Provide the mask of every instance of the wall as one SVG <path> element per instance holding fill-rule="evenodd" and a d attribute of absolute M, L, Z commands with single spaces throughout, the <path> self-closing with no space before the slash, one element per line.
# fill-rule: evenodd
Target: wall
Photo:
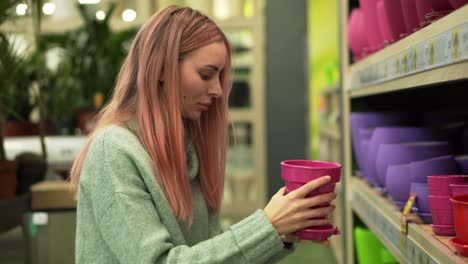
<path fill-rule="evenodd" d="M 308 85 L 307 78 L 307 72 L 306 21 L 306 0 L 285 1 L 281 0 L 267 0 L 266 5 L 266 66 L 266 89 L 267 141 L 267 164 L 268 186 L 268 198 L 276 193 L 278 189 L 284 185 L 280 173 L 280 161 L 287 159 L 304 159 L 308 150 L 307 144 L 308 102 L 307 89 Z"/>

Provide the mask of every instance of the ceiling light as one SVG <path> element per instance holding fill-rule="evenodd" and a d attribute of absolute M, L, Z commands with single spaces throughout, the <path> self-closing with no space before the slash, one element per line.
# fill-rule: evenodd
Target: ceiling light
<path fill-rule="evenodd" d="M 100 0 L 79 0 L 79 3 L 82 4 L 96 4 L 100 3 Z"/>
<path fill-rule="evenodd" d="M 44 4 L 42 10 L 45 15 L 50 15 L 54 14 L 54 13 L 56 9 L 56 5 L 54 3 L 48 2 Z"/>
<path fill-rule="evenodd" d="M 16 5 L 16 13 L 21 16 L 25 15 L 27 11 L 28 7 L 28 5 L 23 3 Z"/>
<path fill-rule="evenodd" d="M 106 17 L 106 13 L 102 10 L 98 10 L 96 13 L 96 18 L 101 21 L 105 19 Z"/>
<path fill-rule="evenodd" d="M 127 9 L 123 11 L 122 15 L 122 19 L 126 22 L 131 22 L 135 20 L 137 15 L 135 11 L 136 10 L 131 9 Z"/>

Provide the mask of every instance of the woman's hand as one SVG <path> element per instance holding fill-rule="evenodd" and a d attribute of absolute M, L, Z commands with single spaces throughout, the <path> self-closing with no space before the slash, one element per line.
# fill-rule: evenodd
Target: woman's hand
<path fill-rule="evenodd" d="M 336 198 L 336 194 L 334 193 L 323 194 L 308 198 L 304 198 L 307 194 L 330 181 L 330 176 L 325 176 L 312 181 L 285 195 L 285 187 L 281 188 L 272 198 L 264 209 L 266 215 L 280 236 L 287 235 L 299 230 L 307 227 L 325 225 L 330 223 L 330 219 L 311 219 L 313 218 L 326 217 L 336 208 L 332 205 L 327 207 L 317 208 L 310 208 L 324 203 L 328 203 Z"/>

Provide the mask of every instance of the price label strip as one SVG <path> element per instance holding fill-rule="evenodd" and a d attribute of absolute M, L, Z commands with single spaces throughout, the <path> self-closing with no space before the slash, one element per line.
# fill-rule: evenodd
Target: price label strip
<path fill-rule="evenodd" d="M 458 27 L 459 49 L 459 55 L 460 59 L 464 59 L 468 58 L 468 23 L 466 23 Z"/>

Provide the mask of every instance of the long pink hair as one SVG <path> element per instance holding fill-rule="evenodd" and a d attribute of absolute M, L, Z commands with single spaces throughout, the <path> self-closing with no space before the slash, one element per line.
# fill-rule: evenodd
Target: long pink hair
<path fill-rule="evenodd" d="M 220 211 L 225 170 L 228 120 L 228 98 L 231 87 L 231 47 L 226 37 L 214 22 L 199 12 L 187 7 L 169 6 L 152 17 L 142 28 L 137 35 L 120 71 L 111 100 L 99 114 L 96 129 L 91 133 L 87 143 L 76 159 L 71 170 L 70 177 L 78 192 L 79 181 L 86 154 L 95 135 L 102 129 L 111 125 L 126 126 L 126 122 L 133 119 L 137 121 L 139 138 L 152 160 L 157 181 L 161 186 L 170 205 L 178 219 L 192 223 L 193 214 L 191 189 L 187 173 L 184 140 L 185 133 L 181 109 L 181 100 L 182 96 L 179 86 L 180 75 L 179 70 L 180 62 L 186 54 L 214 42 L 224 41 L 228 54 L 226 66 L 220 74 L 220 80 L 224 95 L 214 100 L 210 109 L 202 114 L 199 121 L 193 122 L 188 126 L 199 161 L 199 183 L 207 206 L 216 213 Z"/>

